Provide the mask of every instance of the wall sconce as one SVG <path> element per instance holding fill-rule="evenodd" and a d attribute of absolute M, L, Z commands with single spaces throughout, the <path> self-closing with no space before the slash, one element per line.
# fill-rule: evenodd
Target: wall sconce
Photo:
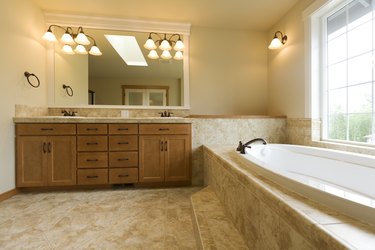
<path fill-rule="evenodd" d="M 286 42 L 287 40 L 287 36 L 282 33 L 281 31 L 276 31 L 273 39 L 268 47 L 270 49 L 278 49 L 282 47 Z M 279 34 L 280 38 L 278 36 Z"/>
<path fill-rule="evenodd" d="M 148 58 L 153 59 L 158 59 L 159 57 L 158 53 L 157 53 L 156 49 L 159 48 L 162 52 L 160 56 L 163 59 L 168 60 L 172 58 L 170 51 L 172 48 L 176 51 L 174 57 L 173 55 L 173 59 L 178 60 L 183 60 L 183 55 L 182 51 L 184 50 L 184 44 L 181 39 L 181 36 L 178 34 L 173 34 L 168 37 L 170 38 L 168 38 L 166 33 L 162 34 L 154 33 L 156 32 L 151 32 L 149 35 L 148 39 L 145 43 L 143 47 L 149 50 Z M 152 39 L 152 35 L 157 36 L 156 40 Z M 176 40 L 172 39 L 176 38 Z"/>
<path fill-rule="evenodd" d="M 74 33 L 73 28 L 69 27 L 65 28 L 61 26 L 57 25 L 50 25 L 46 33 L 41 37 L 45 40 L 51 42 L 55 42 L 57 41 L 56 37 L 52 31 L 52 27 L 56 27 L 61 29 L 65 31 L 60 40 L 64 45 L 61 51 L 66 54 L 71 54 L 69 55 L 77 54 L 75 53 L 84 55 L 90 53 L 88 54 L 101 57 L 102 53 L 98 47 L 94 38 L 88 35 L 85 35 L 82 27 L 78 27 L 77 31 L 78 32 Z M 93 44 L 89 51 L 86 50 L 85 45 L 90 45 L 89 37 L 93 42 Z M 76 48 L 73 50 L 72 46 L 77 44 Z"/>

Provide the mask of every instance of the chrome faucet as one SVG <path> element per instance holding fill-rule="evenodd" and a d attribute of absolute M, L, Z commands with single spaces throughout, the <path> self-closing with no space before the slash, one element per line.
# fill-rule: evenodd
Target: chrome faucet
<path fill-rule="evenodd" d="M 261 138 L 256 138 L 254 139 L 253 139 L 243 144 L 240 140 L 239 143 L 239 144 L 236 150 L 240 152 L 241 154 L 245 154 L 246 152 L 245 153 L 245 148 L 251 148 L 251 146 L 250 145 L 255 142 L 259 141 L 263 143 L 264 146 L 265 144 L 266 146 L 267 142 L 265 139 Z"/>

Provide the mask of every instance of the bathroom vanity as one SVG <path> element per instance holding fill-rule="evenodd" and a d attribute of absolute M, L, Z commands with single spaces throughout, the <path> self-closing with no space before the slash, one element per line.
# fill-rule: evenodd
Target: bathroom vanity
<path fill-rule="evenodd" d="M 59 118 L 21 118 L 16 121 L 16 179 L 17 187 L 47 187 L 51 186 L 102 185 L 130 183 L 147 184 L 165 184 L 169 183 L 191 185 L 191 125 L 188 119 L 141 119 L 107 118 L 103 119 L 97 118 Z"/>

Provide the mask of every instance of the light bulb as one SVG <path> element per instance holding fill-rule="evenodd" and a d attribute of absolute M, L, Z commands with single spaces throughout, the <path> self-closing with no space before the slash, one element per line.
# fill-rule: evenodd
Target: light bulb
<path fill-rule="evenodd" d="M 61 40 L 61 42 L 65 44 L 69 44 L 71 45 L 75 44 L 75 43 L 72 36 L 67 32 L 65 32 L 62 36 L 60 40 Z"/>
<path fill-rule="evenodd" d="M 42 37 L 42 39 L 47 40 L 45 41 L 53 42 L 57 41 L 57 40 L 55 36 L 52 32 L 51 29 L 47 29 L 49 30 L 45 33 L 44 34 Z"/>
<path fill-rule="evenodd" d="M 174 50 L 177 51 L 183 51 L 184 49 L 184 43 L 179 39 L 176 43 L 174 47 Z"/>
<path fill-rule="evenodd" d="M 172 57 L 169 51 L 168 50 L 164 50 L 161 55 L 162 60 L 163 59 L 167 59 L 166 60 L 173 58 Z"/>
<path fill-rule="evenodd" d="M 164 39 L 161 43 L 159 47 L 159 49 L 163 50 L 164 51 L 168 50 L 168 51 L 172 49 L 172 48 L 169 42 L 167 41 L 169 40 Z"/>
<path fill-rule="evenodd" d="M 282 43 L 279 38 L 276 37 L 275 36 L 268 47 L 270 49 L 277 49 L 281 48 L 283 44 Z"/>
<path fill-rule="evenodd" d="M 66 44 L 67 45 L 64 45 L 61 51 L 62 51 L 62 53 L 71 55 L 75 54 L 75 53 L 72 48 L 71 46 Z"/>
<path fill-rule="evenodd" d="M 145 48 L 149 50 L 155 50 L 157 47 L 154 41 L 150 38 L 145 42 L 144 47 Z"/>
<path fill-rule="evenodd" d="M 90 43 L 90 42 L 85 34 L 81 31 L 74 40 L 76 43 L 84 45 L 89 45 Z"/>
<path fill-rule="evenodd" d="M 174 56 L 173 58 L 176 60 L 183 60 L 183 53 L 181 51 L 177 51 Z"/>
<path fill-rule="evenodd" d="M 93 45 L 90 50 L 89 53 L 90 54 L 96 56 L 101 56 L 102 54 L 102 53 L 99 48 L 95 45 Z"/>
<path fill-rule="evenodd" d="M 80 45 L 77 45 L 74 51 L 78 54 L 84 55 L 87 54 L 87 50 L 86 49 L 83 45 L 79 44 Z"/>
<path fill-rule="evenodd" d="M 151 50 L 148 55 L 148 58 L 153 59 L 158 59 L 159 57 L 159 56 L 155 50 Z"/>

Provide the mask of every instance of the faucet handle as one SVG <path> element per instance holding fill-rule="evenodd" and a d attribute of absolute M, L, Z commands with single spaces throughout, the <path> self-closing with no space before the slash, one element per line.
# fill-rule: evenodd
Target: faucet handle
<path fill-rule="evenodd" d="M 164 117 L 164 112 L 159 112 L 157 113 L 161 115 L 161 117 Z"/>
<path fill-rule="evenodd" d="M 241 151 L 241 150 L 243 146 L 242 141 L 239 141 L 238 148 L 237 146 L 236 151 Z"/>

